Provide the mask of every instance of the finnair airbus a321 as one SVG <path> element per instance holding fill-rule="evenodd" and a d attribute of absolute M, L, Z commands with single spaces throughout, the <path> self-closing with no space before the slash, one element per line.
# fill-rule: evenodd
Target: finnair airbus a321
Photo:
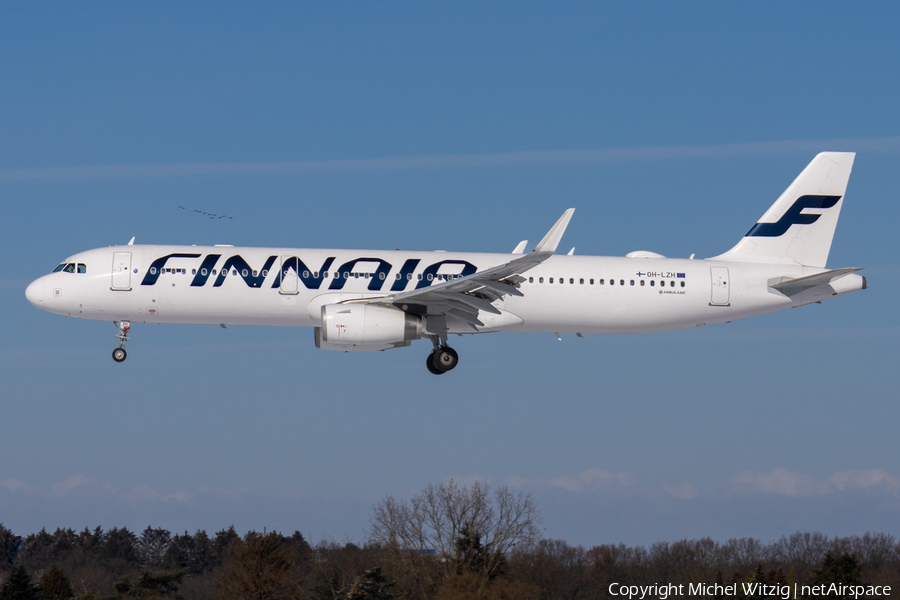
<path fill-rule="evenodd" d="M 316 347 L 329 350 L 366 351 L 403 347 L 420 338 L 430 339 L 434 347 L 425 364 L 431 373 L 442 374 L 456 367 L 459 355 L 448 345 L 448 335 L 508 331 L 608 334 L 656 332 L 724 322 L 813 303 L 866 288 L 866 279 L 855 273 L 859 268 L 825 269 L 855 153 L 819 153 L 742 239 L 728 252 L 702 260 L 674 259 L 643 250 L 620 257 L 554 255 L 574 210 L 569 208 L 530 253 L 524 254 L 525 240 L 510 254 L 139 245 L 114 246 L 77 253 L 28 286 L 25 297 L 36 307 L 65 316 L 115 322 L 120 343 L 112 352 L 115 362 L 126 360 L 125 346 L 132 323 L 313 326 Z"/>

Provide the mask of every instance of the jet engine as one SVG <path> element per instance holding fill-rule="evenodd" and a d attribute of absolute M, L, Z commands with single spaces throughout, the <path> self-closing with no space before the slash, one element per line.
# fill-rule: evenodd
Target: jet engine
<path fill-rule="evenodd" d="M 422 318 L 405 313 L 398 309 L 358 303 L 328 304 L 321 307 L 321 327 L 315 327 L 315 340 L 317 348 L 343 351 L 364 351 L 381 350 L 398 347 L 409 346 L 412 340 L 420 339 L 422 334 Z"/>

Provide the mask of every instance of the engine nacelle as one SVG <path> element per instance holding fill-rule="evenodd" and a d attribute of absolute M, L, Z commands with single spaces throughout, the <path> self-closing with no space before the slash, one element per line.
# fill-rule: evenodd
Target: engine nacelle
<path fill-rule="evenodd" d="M 316 347 L 321 349 L 347 351 L 369 351 L 408 346 L 412 340 L 420 339 L 422 334 L 422 318 L 405 313 L 398 309 L 358 303 L 328 304 L 321 307 L 321 327 L 315 327 Z"/>

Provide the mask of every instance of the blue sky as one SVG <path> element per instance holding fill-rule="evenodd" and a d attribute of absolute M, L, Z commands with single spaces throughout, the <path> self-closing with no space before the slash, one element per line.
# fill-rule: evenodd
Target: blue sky
<path fill-rule="evenodd" d="M 389 494 L 404 497 L 432 483 L 482 479 L 531 493 L 543 510 L 545 535 L 581 544 L 642 543 L 697 536 L 774 538 L 800 530 L 846 535 L 875 530 L 900 535 L 898 316 L 897 184 L 900 155 L 899 7 L 889 3 L 664 4 L 410 3 L 122 4 L 4 6 L 0 11 L 0 249 L 0 521 L 21 533 L 60 526 L 297 529 L 313 539 L 363 540 L 372 504 Z M 393 352 L 349 354 L 318 351 L 307 329 L 135 325 L 125 364 L 109 359 L 116 329 L 110 324 L 65 319 L 33 309 L 23 297 L 26 284 L 79 250 L 128 242 L 291 246 L 511 251 L 521 238 L 537 241 L 568 206 L 578 208 L 562 244 L 580 254 L 621 255 L 640 248 L 678 257 L 716 255 L 732 246 L 811 159 L 823 149 L 859 152 L 828 266 L 863 266 L 871 289 L 823 304 L 716 327 L 660 334 L 577 338 L 513 333 L 468 337 L 455 343 L 462 362 L 454 373 L 436 379 L 424 369 L 427 341 Z M 177 206 L 235 215 L 227 222 L 198 219 Z"/>

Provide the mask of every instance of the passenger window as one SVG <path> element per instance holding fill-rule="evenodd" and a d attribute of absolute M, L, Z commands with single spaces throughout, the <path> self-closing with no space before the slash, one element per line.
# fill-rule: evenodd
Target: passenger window
<path fill-rule="evenodd" d="M 651 280 L 650 283 L 651 286 L 655 286 L 655 280 Z"/>
<path fill-rule="evenodd" d="M 420 273 L 417 275 L 417 279 L 421 281 L 423 279 L 423 275 Z"/>
<path fill-rule="evenodd" d="M 396 281 L 401 279 L 401 275 L 402 274 L 398 273 L 395 276 Z"/>
<path fill-rule="evenodd" d="M 620 280 L 620 285 L 624 285 L 625 283 L 625 281 L 624 280 Z"/>
<path fill-rule="evenodd" d="M 645 280 L 640 280 L 640 285 L 643 286 L 645 285 Z"/>
<path fill-rule="evenodd" d="M 611 279 L 610 281 L 610 285 L 615 285 L 615 280 Z"/>
<path fill-rule="evenodd" d="M 381 280 L 385 280 L 386 276 L 386 274 L 382 272 L 383 273 L 379 273 L 379 279 Z"/>
<path fill-rule="evenodd" d="M 594 280 L 592 277 L 589 281 L 589 284 L 592 285 L 594 284 Z"/>
<path fill-rule="evenodd" d="M 252 276 L 255 277 L 259 276 L 258 275 L 258 271 L 257 270 L 253 270 L 252 272 Z"/>
<path fill-rule="evenodd" d="M 634 286 L 635 282 L 634 280 L 630 280 L 630 285 L 633 286 Z"/>
<path fill-rule="evenodd" d="M 580 284 L 584 284 L 584 279 L 582 278 L 578 281 L 580 281 Z"/>
<path fill-rule="evenodd" d="M 87 273 L 86 272 L 86 265 L 82 263 L 78 263 L 77 268 L 77 272 L 81 274 Z"/>
<path fill-rule="evenodd" d="M 232 269 L 232 274 L 233 276 L 237 276 L 237 271 L 236 269 Z"/>
<path fill-rule="evenodd" d="M 243 278 L 248 276 L 248 271 L 247 269 L 243 269 L 241 273 Z"/>
<path fill-rule="evenodd" d="M 155 275 L 157 272 L 157 271 L 156 267 L 151 267 L 150 269 L 150 273 L 151 275 Z"/>
<path fill-rule="evenodd" d="M 554 278 L 550 277 L 549 279 L 549 283 L 551 284 L 554 283 Z"/>
<path fill-rule="evenodd" d="M 559 280 L 560 284 L 564 284 L 565 283 L 565 279 L 564 278 L 560 278 Z"/>
<path fill-rule="evenodd" d="M 544 283 L 544 278 L 542 277 L 539 278 L 539 283 Z"/>
<path fill-rule="evenodd" d="M 574 284 L 574 278 L 570 278 L 569 280 L 570 284 Z M 583 284 L 583 279 L 582 282 Z"/>
<path fill-rule="evenodd" d="M 685 283 L 683 280 L 681 283 L 681 287 L 685 287 Z"/>
<path fill-rule="evenodd" d="M 670 287 L 675 287 L 675 282 L 674 280 L 670 282 Z"/>
<path fill-rule="evenodd" d="M 308 278 L 310 274 L 308 270 L 304 270 L 302 276 L 304 278 Z"/>
<path fill-rule="evenodd" d="M 598 283 L 600 284 L 598 285 L 603 285 L 605 284 L 605 280 L 604 279 L 600 279 Z"/>
<path fill-rule="evenodd" d="M 430 281 L 434 280 L 433 279 L 433 275 L 432 274 L 428 274 L 427 276 L 427 280 Z"/>
<path fill-rule="evenodd" d="M 207 276 L 208 272 L 206 268 L 202 268 L 201 271 L 200 270 L 202 276 Z"/>

